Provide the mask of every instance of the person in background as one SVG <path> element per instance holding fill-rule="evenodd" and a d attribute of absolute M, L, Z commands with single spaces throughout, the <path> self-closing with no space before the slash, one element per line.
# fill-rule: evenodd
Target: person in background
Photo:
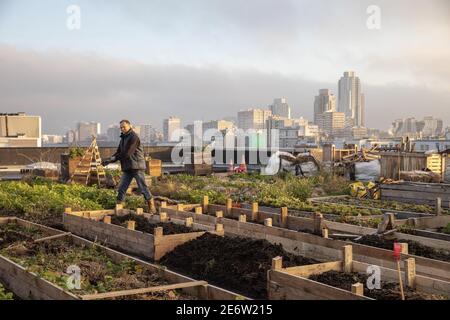
<path fill-rule="evenodd" d="M 152 213 L 156 213 L 156 209 L 153 197 L 148 188 L 145 181 L 145 172 L 146 166 L 144 152 L 139 137 L 132 128 L 130 121 L 126 120 L 120 121 L 121 139 L 116 153 L 109 158 L 103 161 L 101 165 L 105 166 L 120 160 L 122 173 L 121 180 L 118 188 L 117 201 L 118 204 L 123 204 L 128 187 L 134 178 L 147 203 L 149 212 Z"/>

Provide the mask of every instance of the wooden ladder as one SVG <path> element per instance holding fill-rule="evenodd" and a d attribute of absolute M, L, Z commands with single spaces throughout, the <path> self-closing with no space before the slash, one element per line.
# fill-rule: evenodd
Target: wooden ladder
<path fill-rule="evenodd" d="M 106 184 L 106 174 L 104 168 L 101 163 L 101 159 L 97 143 L 94 136 L 92 142 L 88 149 L 77 166 L 72 176 L 71 177 L 70 182 L 78 183 L 82 184 L 87 185 L 94 180 L 99 187 Z"/>

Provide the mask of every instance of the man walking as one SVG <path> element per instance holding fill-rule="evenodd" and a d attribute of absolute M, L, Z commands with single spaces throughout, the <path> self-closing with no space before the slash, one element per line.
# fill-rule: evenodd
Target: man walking
<path fill-rule="evenodd" d="M 106 166 L 107 165 L 120 160 L 122 173 L 121 179 L 118 190 L 117 203 L 123 203 L 127 189 L 134 178 L 148 205 L 148 209 L 150 213 L 156 213 L 156 210 L 153 198 L 146 184 L 144 171 L 146 167 L 144 153 L 139 137 L 133 130 L 129 120 L 124 120 L 120 121 L 121 139 L 116 153 L 109 159 L 103 161 L 102 165 Z"/>

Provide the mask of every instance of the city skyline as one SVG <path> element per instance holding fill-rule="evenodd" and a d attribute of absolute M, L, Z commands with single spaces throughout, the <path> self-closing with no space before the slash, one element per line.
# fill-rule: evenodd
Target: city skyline
<path fill-rule="evenodd" d="M 161 120 L 175 114 L 186 123 L 201 120 L 221 119 L 251 107 L 265 108 L 277 97 L 284 97 L 289 101 L 292 117 L 304 117 L 312 121 L 314 100 L 319 89 L 327 88 L 337 96 L 339 78 L 345 70 L 353 70 L 364 84 L 366 127 L 387 130 L 395 118 L 435 116 L 448 123 L 450 118 L 450 93 L 449 2 L 436 0 L 412 6 L 406 1 L 378 1 L 381 12 L 381 28 L 373 31 L 367 27 L 369 1 L 351 1 L 344 3 L 269 0 L 241 2 L 233 1 L 197 1 L 187 4 L 169 1 L 163 3 L 130 1 L 125 8 L 119 1 L 77 1 L 81 14 L 81 30 L 68 30 L 66 25 L 68 1 L 44 1 L 37 3 L 22 0 L 12 1 L 2 0 L 0 6 L 0 112 L 24 112 L 43 116 L 43 132 L 60 134 L 72 128 L 80 121 L 98 121 L 105 125 L 116 123 L 123 118 L 150 124 L 161 130 Z M 317 25 L 325 12 L 328 18 L 326 24 Z M 182 10 L 172 10 L 175 5 Z"/>

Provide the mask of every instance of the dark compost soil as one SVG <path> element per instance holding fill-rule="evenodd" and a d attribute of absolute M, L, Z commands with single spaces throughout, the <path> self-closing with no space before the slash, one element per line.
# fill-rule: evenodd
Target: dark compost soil
<path fill-rule="evenodd" d="M 32 227 L 26 227 L 22 226 L 14 222 L 13 222 L 0 226 L 0 249 L 7 247 L 12 244 L 19 241 L 27 241 L 31 242 L 36 239 L 42 237 L 47 236 L 47 234 L 36 228 Z"/>
<path fill-rule="evenodd" d="M 376 235 L 367 235 L 354 242 L 375 247 L 393 250 L 394 242 L 404 242 L 408 243 L 408 250 L 409 254 L 415 255 L 438 260 L 450 262 L 450 252 L 446 250 L 442 250 L 423 245 L 415 241 L 407 240 L 390 240 L 380 237 Z"/>
<path fill-rule="evenodd" d="M 333 271 L 329 271 L 321 274 L 309 276 L 309 279 L 335 287 L 350 291 L 352 284 L 359 282 L 364 284 L 364 295 L 377 300 L 401 300 L 400 288 L 398 284 L 391 282 L 381 282 L 381 288 L 370 290 L 365 286 L 368 276 L 360 273 L 348 273 Z M 419 292 L 409 287 L 405 286 L 404 289 L 405 300 L 438 300 L 444 298 L 437 295 Z"/>
<path fill-rule="evenodd" d="M 281 246 L 272 244 L 265 240 L 255 240 L 247 238 L 222 237 L 206 233 L 201 237 L 179 246 L 164 256 L 160 262 L 170 268 L 189 275 L 195 278 L 205 280 L 232 291 L 237 292 L 252 298 L 267 298 L 266 282 L 267 272 L 271 267 L 272 257 L 283 256 L 283 267 L 296 266 L 317 263 L 315 260 L 287 253 Z"/>
<path fill-rule="evenodd" d="M 134 220 L 136 223 L 136 230 L 152 234 L 154 233 L 154 228 L 159 227 L 163 227 L 163 235 L 186 233 L 193 232 L 193 229 L 185 226 L 176 224 L 171 222 L 153 222 L 141 215 L 132 214 L 128 214 L 123 216 L 112 215 L 111 222 L 116 225 L 126 226 L 128 220 Z"/>

